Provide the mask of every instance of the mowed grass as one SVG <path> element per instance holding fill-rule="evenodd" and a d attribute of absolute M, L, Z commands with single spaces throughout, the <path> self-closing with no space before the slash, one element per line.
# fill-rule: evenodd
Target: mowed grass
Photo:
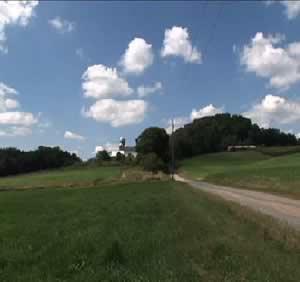
<path fill-rule="evenodd" d="M 300 199 L 300 153 L 294 153 L 285 148 L 280 151 L 280 148 L 267 148 L 260 151 L 236 152 L 227 152 L 204 155 L 189 159 L 183 161 L 180 169 L 182 173 L 194 178 L 199 178 L 210 182 L 242 188 L 259 190 L 269 192 L 283 194 Z M 295 150 L 300 148 L 292 148 Z"/>
<path fill-rule="evenodd" d="M 115 166 L 104 166 L 100 167 L 81 167 L 77 168 L 71 167 L 58 170 L 40 171 L 42 172 L 31 173 L 14 176 L 4 177 L 0 178 L 0 190 L 7 189 L 34 188 L 57 187 L 82 187 L 91 186 L 104 181 L 110 181 L 115 178 L 119 178 L 121 174 L 121 167 Z"/>
<path fill-rule="evenodd" d="M 52 281 L 213 281 L 300 281 L 300 237 L 277 225 L 267 218 L 259 216 L 253 212 L 225 202 L 179 183 L 168 181 L 157 182 L 122 184 L 83 189 L 52 189 L 0 192 L 0 281 Z"/>

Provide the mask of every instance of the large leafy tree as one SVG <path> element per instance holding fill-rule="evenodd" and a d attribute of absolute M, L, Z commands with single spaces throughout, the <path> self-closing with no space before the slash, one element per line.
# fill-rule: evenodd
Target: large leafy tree
<path fill-rule="evenodd" d="M 104 161 L 110 161 L 111 159 L 111 158 L 107 151 L 105 150 L 97 152 L 96 156 L 96 160 L 99 162 Z"/>
<path fill-rule="evenodd" d="M 139 154 L 144 155 L 151 153 L 155 153 L 163 162 L 167 162 L 169 158 L 169 137 L 165 130 L 166 129 L 155 127 L 152 127 L 145 129 L 141 134 L 136 140 L 136 150 Z"/>

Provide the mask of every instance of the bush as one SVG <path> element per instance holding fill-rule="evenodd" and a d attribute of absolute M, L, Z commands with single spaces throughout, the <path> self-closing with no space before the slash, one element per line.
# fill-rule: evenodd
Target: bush
<path fill-rule="evenodd" d="M 106 150 L 101 151 L 97 152 L 96 157 L 97 162 L 100 163 L 103 161 L 110 161 L 111 159 L 111 158 Z"/>
<path fill-rule="evenodd" d="M 152 173 L 156 173 L 160 170 L 164 170 L 165 169 L 165 165 L 161 159 L 157 156 L 158 155 L 154 153 L 150 153 L 145 155 L 144 155 L 142 160 L 143 168 L 143 169 L 147 171 L 151 171 Z"/>
<path fill-rule="evenodd" d="M 125 159 L 125 155 L 119 152 L 116 154 L 116 161 L 121 162 L 123 162 Z"/>

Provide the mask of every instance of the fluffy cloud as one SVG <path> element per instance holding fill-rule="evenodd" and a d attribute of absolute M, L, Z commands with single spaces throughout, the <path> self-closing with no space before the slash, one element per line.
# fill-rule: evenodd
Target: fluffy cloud
<path fill-rule="evenodd" d="M 5 83 L 0 82 L 0 96 L 3 97 L 7 95 L 13 94 L 17 94 L 17 90 L 4 84 Z"/>
<path fill-rule="evenodd" d="M 240 60 L 241 64 L 245 66 L 247 71 L 256 73 L 257 76 L 261 77 L 268 78 L 271 86 L 284 90 L 300 80 L 300 42 L 291 43 L 284 48 L 275 46 L 279 44 L 284 40 L 284 36 L 280 35 L 270 36 L 265 37 L 262 32 L 258 32 L 248 45 L 244 46 Z"/>
<path fill-rule="evenodd" d="M 9 109 L 14 109 L 20 106 L 17 100 L 9 98 L 6 96 L 18 94 L 17 93 L 17 91 L 15 89 L 8 86 L 3 83 L 0 83 L 0 112 L 4 112 L 8 110 Z"/>
<path fill-rule="evenodd" d="M 200 110 L 193 109 L 189 117 L 178 117 L 174 118 L 174 130 L 175 130 L 184 126 L 184 125 L 189 123 L 195 119 L 200 118 L 202 118 L 208 116 L 212 116 L 219 113 L 223 113 L 224 108 L 217 108 L 211 104 L 209 105 L 204 107 L 199 109 Z M 172 121 L 170 118 L 167 123 L 168 125 L 166 129 L 167 133 L 169 133 L 170 134 L 172 130 Z"/>
<path fill-rule="evenodd" d="M 34 8 L 38 5 L 38 1 L 0 1 L 0 51 L 7 52 L 6 44 L 6 30 L 7 26 L 12 25 L 27 26 L 30 19 L 34 14 Z"/>
<path fill-rule="evenodd" d="M 15 125 L 30 126 L 37 123 L 39 121 L 38 120 L 32 113 L 20 112 L 3 112 L 1 113 L 0 114 L 0 124 L 3 125 Z"/>
<path fill-rule="evenodd" d="M 161 52 L 161 57 L 172 56 L 179 56 L 183 57 L 184 61 L 190 63 L 201 63 L 202 59 L 201 58 L 202 56 L 200 51 L 194 45 L 193 47 L 189 37 L 188 29 L 182 27 L 174 26 L 170 29 L 165 29 L 165 35 L 163 45 Z"/>
<path fill-rule="evenodd" d="M 278 96 L 270 95 L 266 95 L 260 103 L 256 104 L 247 112 L 243 113 L 243 115 L 249 118 L 254 122 L 265 128 L 272 127 L 278 127 L 279 125 L 288 124 L 300 121 L 300 101 L 293 100 L 289 100 L 285 98 Z"/>
<path fill-rule="evenodd" d="M 152 50 L 152 45 L 147 43 L 143 38 L 134 38 L 129 44 L 123 56 L 121 61 L 121 65 L 123 66 L 125 72 L 130 73 L 138 74 L 143 73 L 145 69 L 151 65 L 152 65 L 154 57 Z"/>
<path fill-rule="evenodd" d="M 63 33 L 72 32 L 75 28 L 75 24 L 72 22 L 62 19 L 60 17 L 56 17 L 48 21 L 49 25 L 61 33 Z"/>
<path fill-rule="evenodd" d="M 25 129 L 25 127 L 30 127 L 38 122 L 38 118 L 33 115 L 32 113 L 15 111 L 9 111 L 17 108 L 20 106 L 18 101 L 15 99 L 8 98 L 12 95 L 16 95 L 18 94 L 17 90 L 1 82 L 0 85 L 0 125 L 13 126 L 5 130 L 1 130 L 0 136 L 24 136 L 30 134 L 31 130 L 29 128 Z"/>
<path fill-rule="evenodd" d="M 15 126 L 10 128 L 6 130 L 4 130 L 0 129 L 0 137 L 10 137 L 23 136 L 27 136 L 32 134 L 32 132 L 31 128 L 25 127 L 15 127 Z"/>
<path fill-rule="evenodd" d="M 19 107 L 19 102 L 17 100 L 11 99 L 6 99 L 5 102 L 5 107 L 8 109 L 14 109 Z"/>
<path fill-rule="evenodd" d="M 285 6 L 286 10 L 286 12 L 288 19 L 293 19 L 300 15 L 300 2 L 298 1 L 281 1 L 281 4 Z"/>
<path fill-rule="evenodd" d="M 296 136 L 299 140 L 300 138 L 300 133 L 296 134 Z"/>
<path fill-rule="evenodd" d="M 93 104 L 87 111 L 83 111 L 84 116 L 92 118 L 100 122 L 106 122 L 110 123 L 114 127 L 118 127 L 141 122 L 144 120 L 145 113 L 147 109 L 147 103 L 143 100 L 135 100 L 119 101 L 112 99 L 102 99 Z"/>
<path fill-rule="evenodd" d="M 295 19 L 296 17 L 300 15 L 300 5 L 299 1 L 279 1 L 269 0 L 264 3 L 268 6 L 269 6 L 276 3 L 276 4 L 280 4 L 284 6 L 285 7 L 285 11 L 286 15 L 289 20 Z"/>
<path fill-rule="evenodd" d="M 161 90 L 162 88 L 162 84 L 161 82 L 157 82 L 152 86 L 146 86 L 142 85 L 137 88 L 137 92 L 139 97 L 144 97 L 148 96 L 148 95 L 156 92 Z"/>
<path fill-rule="evenodd" d="M 174 127 L 174 131 L 180 128 L 184 127 L 184 125 L 189 123 L 192 121 L 187 117 L 177 117 L 173 119 Z M 166 129 L 166 132 L 169 134 L 173 133 L 172 132 L 172 121 L 170 118 L 167 123 L 168 125 Z"/>
<path fill-rule="evenodd" d="M 82 136 L 78 134 L 74 133 L 70 131 L 66 131 L 64 135 L 65 140 L 66 139 L 79 140 L 85 140 L 85 137 Z"/>
<path fill-rule="evenodd" d="M 216 108 L 211 104 L 207 106 L 199 109 L 198 111 L 195 109 L 193 109 L 190 115 L 191 120 L 198 119 L 196 118 L 201 118 L 207 116 L 213 116 L 219 113 L 223 113 L 223 108 Z"/>
<path fill-rule="evenodd" d="M 84 73 L 82 77 L 84 81 L 82 85 L 85 97 L 92 97 L 97 99 L 110 98 L 118 96 L 127 96 L 132 94 L 133 90 L 129 87 L 128 82 L 124 79 L 120 77 L 116 69 L 117 68 L 110 68 L 100 64 L 98 65 L 94 65 L 89 67 Z"/>

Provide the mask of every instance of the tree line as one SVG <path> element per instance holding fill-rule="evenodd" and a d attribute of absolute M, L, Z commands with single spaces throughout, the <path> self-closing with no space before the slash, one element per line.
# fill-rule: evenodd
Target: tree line
<path fill-rule="evenodd" d="M 50 147 L 40 146 L 37 150 L 29 151 L 22 151 L 18 149 L 14 148 L 4 148 L 0 149 L 0 176 L 4 176 L 13 175 L 48 169 L 58 168 L 75 164 L 76 163 L 81 162 L 81 160 L 76 154 L 72 154 L 66 151 L 62 151 L 59 147 Z"/>
<path fill-rule="evenodd" d="M 257 124 L 253 124 L 251 120 L 239 115 L 233 115 L 226 113 L 228 114 L 218 114 L 213 116 L 196 119 L 191 123 L 175 131 L 174 136 L 174 145 L 176 152 L 176 157 L 179 159 L 186 158 L 201 154 L 208 153 L 218 152 L 227 150 L 228 146 L 241 145 L 270 146 L 289 146 L 298 144 L 298 140 L 295 135 L 283 132 L 278 129 L 272 128 L 260 128 Z"/>
<path fill-rule="evenodd" d="M 177 129 L 174 133 L 173 137 L 169 136 L 164 128 L 154 127 L 147 128 L 140 134 L 136 140 L 136 150 L 138 154 L 136 160 L 131 156 L 125 157 L 120 153 L 113 159 L 114 163 L 136 165 L 140 165 L 146 170 L 154 171 L 161 170 L 168 171 L 170 159 L 170 145 L 171 137 L 174 141 L 174 147 L 176 160 L 187 158 L 202 154 L 224 151 L 227 150 L 228 146 L 237 145 L 276 146 L 284 146 L 299 145 L 299 141 L 295 135 L 283 132 L 278 129 L 271 128 L 267 129 L 261 128 L 249 119 L 239 115 L 227 114 L 218 114 L 214 116 L 197 119 L 181 128 Z M 76 163 L 82 162 L 78 156 L 62 150 L 58 147 L 50 147 L 40 146 L 37 150 L 29 151 L 22 151 L 15 148 L 6 148 L 0 149 L 0 176 L 4 176 L 62 167 L 72 165 Z M 112 159 L 106 151 L 100 151 L 92 161 L 98 164 L 112 163 Z M 85 163 L 88 165 L 92 162 L 90 160 Z"/>
<path fill-rule="evenodd" d="M 173 134 L 175 157 L 178 160 L 191 157 L 202 154 L 224 151 L 227 150 L 228 146 L 243 145 L 268 146 L 284 146 L 299 145 L 299 140 L 292 134 L 283 132 L 278 129 L 272 128 L 265 129 L 260 127 L 249 119 L 239 115 L 233 115 L 225 113 L 193 120 L 193 122 L 187 124 L 182 128 L 177 129 Z M 144 130 L 136 140 L 136 149 L 142 164 L 145 159 L 148 161 L 150 159 L 157 164 L 166 167 L 170 159 L 170 137 L 163 128 L 151 127 Z M 152 154 L 150 158 L 149 154 Z"/>

